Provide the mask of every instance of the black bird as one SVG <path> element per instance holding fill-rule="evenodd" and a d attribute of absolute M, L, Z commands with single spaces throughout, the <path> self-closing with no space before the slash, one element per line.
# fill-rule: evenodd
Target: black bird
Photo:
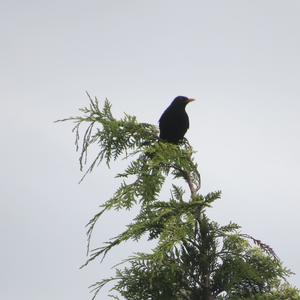
<path fill-rule="evenodd" d="M 189 127 L 189 119 L 187 114 L 185 110 L 186 105 L 190 102 L 195 100 L 182 96 L 177 96 L 172 102 L 159 119 L 160 139 L 166 141 L 170 143 L 178 144 L 180 140 L 182 140 L 186 132 Z"/>

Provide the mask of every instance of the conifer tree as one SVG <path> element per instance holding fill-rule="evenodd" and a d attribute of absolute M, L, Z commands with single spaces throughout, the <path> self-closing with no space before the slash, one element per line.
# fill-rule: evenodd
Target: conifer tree
<path fill-rule="evenodd" d="M 125 114 L 123 118 L 117 119 L 112 115 L 111 105 L 107 99 L 100 108 L 97 98 L 93 99 L 88 95 L 90 103 L 88 107 L 80 109 L 81 115 L 58 121 L 75 121 L 74 131 L 76 136 L 75 145 L 80 154 L 79 161 L 81 171 L 86 166 L 88 151 L 92 146 L 96 147 L 98 153 L 85 172 L 83 178 L 102 162 L 109 167 L 111 162 L 123 158 L 128 159 L 128 166 L 122 173 L 115 175 L 123 181 L 111 198 L 101 204 L 101 208 L 87 224 L 88 250 L 88 258 L 84 266 L 96 259 L 104 259 L 107 253 L 114 247 L 122 247 L 122 243 L 131 240 L 139 240 L 143 235 L 157 242 L 155 249 L 150 253 L 135 253 L 116 268 L 114 277 L 103 279 L 91 286 L 94 300 L 104 284 L 113 283 L 110 297 L 116 299 L 143 300 L 236 300 L 240 299 L 251 300 L 300 300 L 299 291 L 288 284 L 286 280 L 293 273 L 286 269 L 271 247 L 263 242 L 247 234 L 242 233 L 240 226 L 234 223 L 222 226 L 209 218 L 206 211 L 221 195 L 220 191 L 212 192 L 206 195 L 200 193 L 201 179 L 197 164 L 193 158 L 194 151 L 186 138 L 178 146 L 158 140 L 158 131 L 156 126 L 138 122 L 136 117 Z M 107 242 L 101 247 L 90 250 L 90 243 L 94 227 L 103 214 L 122 209 L 129 210 L 134 206 L 139 206 L 139 212 L 125 230 Z M 174 178 L 169 200 L 161 197 L 161 189 L 167 177 Z M 81 138 L 81 125 L 85 127 Z M 178 185 L 180 178 L 183 186 Z"/>

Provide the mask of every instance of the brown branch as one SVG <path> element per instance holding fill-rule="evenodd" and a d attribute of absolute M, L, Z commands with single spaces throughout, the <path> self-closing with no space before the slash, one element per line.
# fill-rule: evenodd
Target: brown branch
<path fill-rule="evenodd" d="M 254 244 L 258 246 L 265 252 L 269 255 L 273 257 L 275 260 L 279 261 L 279 259 L 274 250 L 268 245 L 264 243 L 260 240 L 256 239 L 253 237 L 247 234 L 242 234 L 241 236 L 251 240 L 255 243 Z"/>
<path fill-rule="evenodd" d="M 192 177 L 192 172 L 190 173 L 174 165 L 173 165 L 168 166 L 174 169 L 179 172 L 187 183 L 189 187 L 191 194 L 191 196 L 192 198 L 196 196 L 201 187 L 201 177 L 198 171 L 196 171 L 197 175 L 198 179 L 197 177 L 199 183 L 197 185 L 197 181 L 196 179 L 196 184 Z"/>

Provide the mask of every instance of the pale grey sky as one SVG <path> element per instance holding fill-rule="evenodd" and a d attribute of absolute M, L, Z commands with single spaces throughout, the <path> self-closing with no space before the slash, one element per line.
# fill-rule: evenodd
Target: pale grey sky
<path fill-rule="evenodd" d="M 244 231 L 271 245 L 285 264 L 297 274 L 290 281 L 300 287 L 299 224 L 300 110 L 300 17 L 300 2 L 296 0 L 265 0 L 189 1 L 165 0 L 32 1 L 1 0 L 0 5 L 0 23 L 1 45 L 0 55 L 1 143 L 1 188 L 0 217 L 1 245 L 0 298 L 8 300 L 42 300 L 89 299 L 87 286 L 112 273 L 110 267 L 134 251 L 146 249 L 146 245 L 129 244 L 115 249 L 102 265 L 97 262 L 82 270 L 77 269 L 85 259 L 85 231 L 84 226 L 102 202 L 111 196 L 118 184 L 112 179 L 114 172 L 100 167 L 81 184 L 77 184 L 81 175 L 78 169 L 77 156 L 74 152 L 71 124 L 54 125 L 52 120 L 76 114 L 78 108 L 87 105 L 86 90 L 100 99 L 108 98 L 112 102 L 114 113 L 120 117 L 124 111 L 137 116 L 140 121 L 156 124 L 162 112 L 176 95 L 185 95 L 199 100 L 188 106 L 191 126 L 187 136 L 197 151 L 197 158 L 203 179 L 203 193 L 221 189 L 224 195 L 208 213 L 223 225 L 231 220 L 240 224 Z M 128 220 L 128 212 L 104 217 L 98 226 L 94 246 L 98 245 L 121 230 Z M 104 292 L 98 299 L 107 299 Z"/>

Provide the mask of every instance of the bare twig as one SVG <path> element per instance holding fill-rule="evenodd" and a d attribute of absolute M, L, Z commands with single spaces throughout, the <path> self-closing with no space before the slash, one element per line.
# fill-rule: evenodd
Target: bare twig
<path fill-rule="evenodd" d="M 279 259 L 274 250 L 268 245 L 264 243 L 260 240 L 256 239 L 250 235 L 246 234 L 241 234 L 241 236 L 251 240 L 265 252 L 270 255 L 276 260 L 279 261 Z"/>

